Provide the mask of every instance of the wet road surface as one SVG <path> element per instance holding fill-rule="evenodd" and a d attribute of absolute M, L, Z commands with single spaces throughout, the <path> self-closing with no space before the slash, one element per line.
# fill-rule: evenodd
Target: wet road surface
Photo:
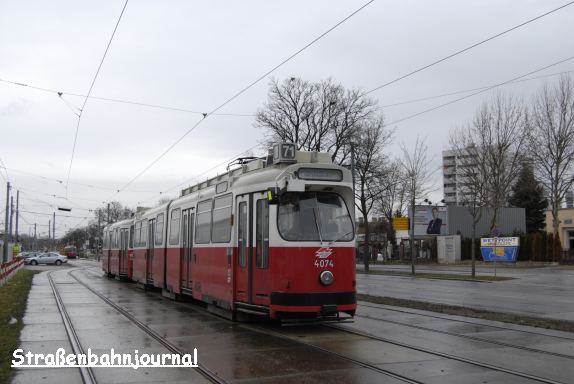
<path fill-rule="evenodd" d="M 94 264 L 76 261 L 75 265 L 93 268 L 87 269 L 62 269 L 53 273 L 54 280 L 84 349 L 109 352 L 112 347 L 120 351 L 169 352 L 164 346 L 79 282 L 74 277 L 128 312 L 171 345 L 186 353 L 198 348 L 198 361 L 225 382 L 320 383 L 395 383 L 408 382 L 441 383 L 526 383 L 539 381 L 460 360 L 475 361 L 550 380 L 541 382 L 570 382 L 574 374 L 572 360 L 573 335 L 472 319 L 470 323 L 453 316 L 430 317 L 422 311 L 405 310 L 365 303 L 359 307 L 359 314 L 354 323 L 340 326 L 359 334 L 322 326 L 290 327 L 254 323 L 244 324 L 233 323 L 197 309 L 189 304 L 171 301 L 155 293 L 145 293 L 132 285 L 105 278 Z M 35 277 L 22 332 L 22 349 L 53 354 L 59 347 L 69 348 L 69 342 L 45 273 Z M 149 368 L 94 368 L 94 374 L 98 382 L 208 382 L 195 368 Z M 19 369 L 13 383 L 81 382 L 77 368 L 63 369 Z"/>
<path fill-rule="evenodd" d="M 417 278 L 398 276 L 357 274 L 357 288 L 359 293 L 444 304 L 463 306 L 487 310 L 534 316 L 552 319 L 574 321 L 574 269 L 561 267 L 547 267 L 545 268 L 509 268 L 499 269 L 498 275 L 514 277 L 514 280 L 491 282 L 482 282 Z M 433 268 L 426 266 L 416 270 L 427 273 L 449 271 L 457 273 L 463 268 L 440 266 Z M 392 270 L 405 270 L 406 266 L 393 266 Z M 388 269 L 384 266 L 378 269 Z"/>

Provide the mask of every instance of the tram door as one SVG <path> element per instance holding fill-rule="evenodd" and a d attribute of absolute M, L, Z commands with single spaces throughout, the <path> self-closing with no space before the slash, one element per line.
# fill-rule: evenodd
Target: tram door
<path fill-rule="evenodd" d="M 151 219 L 153 220 L 149 220 L 148 229 L 148 241 L 146 255 L 147 255 L 146 262 L 146 276 L 148 284 L 153 284 L 153 266 L 154 250 L 155 228 L 155 219 Z"/>
<path fill-rule="evenodd" d="M 128 240 L 129 232 L 127 228 L 122 228 L 124 229 L 120 229 L 120 241 L 119 264 L 119 275 L 126 275 L 127 273 L 128 246 Z"/>
<path fill-rule="evenodd" d="M 236 267 L 236 301 L 257 305 L 269 305 L 269 206 L 265 193 L 257 193 L 248 195 L 238 196 L 236 200 L 237 232 L 237 243 L 238 249 Z"/>
<path fill-rule="evenodd" d="M 111 273 L 111 255 L 112 241 L 111 243 L 112 232 L 108 231 L 107 230 L 104 234 L 104 247 L 106 248 L 105 255 L 107 261 L 106 270 L 107 273 Z"/>
<path fill-rule="evenodd" d="M 182 218 L 182 225 L 183 247 L 181 261 L 181 285 L 183 293 L 187 293 L 191 294 L 192 282 L 192 277 L 191 270 L 192 272 L 193 255 L 192 257 L 193 248 L 194 218 L 195 214 L 191 212 L 191 208 L 183 211 Z"/>

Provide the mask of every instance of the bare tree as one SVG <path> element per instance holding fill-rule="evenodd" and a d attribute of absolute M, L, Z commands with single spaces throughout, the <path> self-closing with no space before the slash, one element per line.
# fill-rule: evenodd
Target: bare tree
<path fill-rule="evenodd" d="M 407 204 L 405 192 L 405 184 L 403 174 L 403 170 L 399 161 L 395 160 L 387 163 L 386 167 L 387 171 L 382 174 L 379 178 L 379 184 L 384 187 L 376 202 L 376 208 L 379 213 L 382 214 L 390 225 L 390 231 L 392 231 L 392 238 L 394 238 L 394 230 L 392 226 L 393 217 L 397 216 L 401 216 L 405 213 L 405 209 Z"/>
<path fill-rule="evenodd" d="M 127 219 L 132 217 L 134 213 L 133 209 L 124 206 L 119 202 L 115 201 L 94 210 L 95 218 L 103 224 L 110 224 L 122 220 Z"/>
<path fill-rule="evenodd" d="M 424 139 L 417 138 L 413 149 L 411 153 L 403 143 L 401 147 L 403 153 L 402 162 L 403 176 L 405 179 L 405 193 L 410 204 L 411 215 L 410 232 L 411 268 L 411 273 L 415 275 L 414 231 L 414 210 L 416 201 L 425 198 L 428 193 L 432 191 L 432 187 L 431 178 L 436 171 L 431 168 L 431 160 L 428 156 L 428 148 Z"/>
<path fill-rule="evenodd" d="M 482 208 L 486 206 L 491 207 L 493 212 L 490 225 L 492 231 L 496 226 L 499 210 L 506 205 L 524 158 L 524 150 L 528 142 L 527 114 L 524 107 L 517 101 L 510 97 L 506 97 L 499 94 L 489 103 L 483 104 L 476 114 L 472 122 L 466 126 L 461 127 L 452 132 L 450 138 L 451 149 L 455 157 L 457 202 L 467 209 L 472 218 L 472 245 L 471 249 L 472 269 L 472 277 L 476 276 L 475 263 L 476 226 L 482 215 Z"/>
<path fill-rule="evenodd" d="M 312 83 L 298 78 L 285 79 L 280 85 L 275 79 L 271 81 L 267 104 L 256 113 L 256 126 L 266 130 L 266 144 L 277 141 L 286 141 L 295 143 L 298 149 L 313 151 L 322 151 L 331 153 L 332 158 L 335 163 L 342 164 L 349 161 L 350 149 L 349 143 L 358 127 L 374 116 L 376 110 L 374 101 L 365 97 L 359 90 L 346 90 L 341 84 L 336 84 L 330 79 L 316 83 Z"/>
<path fill-rule="evenodd" d="M 471 274 L 473 278 L 476 276 L 476 269 L 475 265 L 476 257 L 475 253 L 476 231 L 476 227 L 482 216 L 482 208 L 486 205 L 487 201 L 488 192 L 484 178 L 488 177 L 488 169 L 484 166 L 488 163 L 482 157 L 488 154 L 478 149 L 471 140 L 471 136 L 468 135 L 468 129 L 461 129 L 451 133 L 450 140 L 451 151 L 454 156 L 453 163 L 445 166 L 452 166 L 456 168 L 456 180 L 453 180 L 456 184 L 458 204 L 464 206 L 467 210 L 472 218 L 471 251 Z"/>
<path fill-rule="evenodd" d="M 382 179 L 378 182 L 387 186 L 380 195 L 377 201 L 377 209 L 385 218 L 389 223 L 392 222 L 392 218 L 396 216 L 402 216 L 405 212 L 405 208 L 407 204 L 406 197 L 406 184 L 404 178 L 402 164 L 397 160 L 387 163 L 387 172 L 382 175 Z"/>
<path fill-rule="evenodd" d="M 379 197 L 387 187 L 379 182 L 384 176 L 388 169 L 385 165 L 386 158 L 383 152 L 384 148 L 391 142 L 392 136 L 392 132 L 384 128 L 384 121 L 382 117 L 371 119 L 367 121 L 360 127 L 356 131 L 353 144 L 354 153 L 353 160 L 355 179 L 355 197 L 356 205 L 363 218 L 365 226 L 364 261 L 365 271 L 369 271 L 369 261 L 370 256 L 369 247 L 369 240 L 370 233 L 368 217 L 372 210 L 374 205 Z"/>
<path fill-rule="evenodd" d="M 490 226 L 491 230 L 496 227 L 499 209 L 506 205 L 513 185 L 521 167 L 528 140 L 527 112 L 521 103 L 511 97 L 497 94 L 490 104 L 485 103 L 478 111 L 471 125 L 467 127 L 466 132 L 468 146 L 473 148 L 473 155 L 477 157 L 477 170 L 486 190 L 485 203 L 493 209 L 493 215 Z"/>
<path fill-rule="evenodd" d="M 533 164 L 538 178 L 544 187 L 549 198 L 552 215 L 552 223 L 554 238 L 558 238 L 559 225 L 558 212 L 567 191 L 571 189 L 574 181 L 574 85 L 570 77 L 563 75 L 555 87 L 544 87 L 534 101 L 530 121 L 532 127 L 530 157 L 534 160 Z"/>

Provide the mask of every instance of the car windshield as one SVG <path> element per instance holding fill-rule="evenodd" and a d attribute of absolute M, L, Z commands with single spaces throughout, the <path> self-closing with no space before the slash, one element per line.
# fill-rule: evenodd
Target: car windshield
<path fill-rule="evenodd" d="M 278 212 L 278 228 L 281 235 L 285 240 L 294 241 L 349 241 L 353 239 L 354 235 L 352 220 L 346 205 L 342 198 L 335 193 L 315 192 L 307 192 L 303 193 L 287 193 L 281 196 Z"/>

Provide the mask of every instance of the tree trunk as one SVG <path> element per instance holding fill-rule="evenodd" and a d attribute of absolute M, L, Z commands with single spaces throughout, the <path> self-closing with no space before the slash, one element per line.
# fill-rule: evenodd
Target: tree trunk
<path fill-rule="evenodd" d="M 496 228 L 497 217 L 498 215 L 498 209 L 500 209 L 496 206 L 497 207 L 493 207 L 493 215 L 490 227 L 491 232 L 494 228 Z"/>
<path fill-rule="evenodd" d="M 558 214 L 559 208 L 559 204 L 555 199 L 555 201 L 552 207 L 552 219 L 553 231 L 552 252 L 552 261 L 556 261 L 556 240 L 557 238 L 559 242 L 560 241 L 559 232 L 559 223 Z"/>
<path fill-rule="evenodd" d="M 472 234 L 471 243 L 471 262 L 472 270 L 471 274 L 472 278 L 476 278 L 475 265 L 475 251 L 476 231 L 476 222 L 473 218 Z"/>
<path fill-rule="evenodd" d="M 410 227 L 411 227 L 410 236 L 410 240 L 411 262 L 411 274 L 415 276 L 415 264 L 414 243 L 414 218 L 415 214 L 414 210 L 415 204 L 415 199 L 413 198 L 411 202 L 411 223 Z"/>
<path fill-rule="evenodd" d="M 369 247 L 370 228 L 369 227 L 368 217 L 364 214 L 363 215 L 364 222 L 365 228 L 365 240 L 363 248 L 364 266 L 365 272 L 369 272 L 370 256 L 371 258 Z"/>

